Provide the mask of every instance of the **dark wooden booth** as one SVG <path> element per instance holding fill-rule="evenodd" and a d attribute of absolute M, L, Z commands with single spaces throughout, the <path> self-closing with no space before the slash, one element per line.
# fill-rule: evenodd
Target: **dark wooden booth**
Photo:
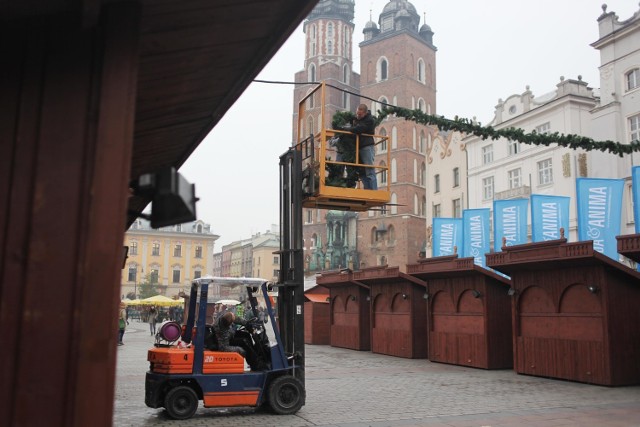
<path fill-rule="evenodd" d="M 316 278 L 317 284 L 324 286 L 330 290 L 330 342 L 332 346 L 360 350 L 371 350 L 370 327 L 370 311 L 369 290 L 365 285 L 353 283 L 353 272 L 346 270 L 338 272 L 326 272 Z"/>
<path fill-rule="evenodd" d="M 428 358 L 432 361 L 488 369 L 499 369 L 513 367 L 511 316 L 511 299 L 508 294 L 510 283 L 509 279 L 473 263 L 473 257 L 461 258 L 455 255 L 426 259 L 407 267 L 407 273 L 428 283 Z"/>
<path fill-rule="evenodd" d="M 322 345 L 330 345 L 330 306 L 329 302 L 330 296 L 329 289 L 323 286 L 315 286 L 305 291 L 304 316 L 304 334 L 305 344 Z"/>
<path fill-rule="evenodd" d="M 371 314 L 371 350 L 376 353 L 409 358 L 427 358 L 427 351 L 426 302 L 424 298 L 426 284 L 420 280 L 400 272 L 399 267 L 374 267 L 353 272 L 353 281 L 364 284 L 370 288 Z"/>
<path fill-rule="evenodd" d="M 564 239 L 502 248 L 503 252 L 487 255 L 487 265 L 511 276 L 515 292 L 513 316 L 514 344 L 514 368 L 518 373 L 563 379 L 610 386 L 636 384 L 640 383 L 640 309 L 640 273 L 594 250 L 592 241 L 569 243 Z"/>
<path fill-rule="evenodd" d="M 640 263 L 640 234 L 633 234 L 629 235 L 616 236 L 617 242 L 617 249 L 619 253 L 632 260 L 636 262 L 636 263 Z"/>

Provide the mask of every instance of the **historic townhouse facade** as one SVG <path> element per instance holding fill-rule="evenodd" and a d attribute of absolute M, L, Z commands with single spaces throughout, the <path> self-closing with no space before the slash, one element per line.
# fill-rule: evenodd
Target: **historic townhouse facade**
<path fill-rule="evenodd" d="M 122 273 L 122 294 L 138 293 L 139 284 L 148 279 L 152 283 L 159 285 L 160 292 L 167 296 L 173 296 L 182 291 L 188 291 L 191 280 L 206 275 L 213 275 L 213 261 L 214 245 L 219 236 L 212 233 L 211 226 L 200 220 L 193 222 L 157 229 L 152 229 L 147 220 L 137 219 L 125 234 L 125 246 L 129 247 L 128 254 Z"/>
<path fill-rule="evenodd" d="M 567 235 L 571 240 L 576 241 L 576 178 L 590 176 L 587 163 L 587 151 L 573 150 L 555 145 L 545 146 L 528 145 L 504 139 L 492 140 L 483 140 L 475 135 L 464 139 L 468 161 L 469 208 L 493 208 L 493 200 L 527 198 L 534 194 L 570 196 L 573 200 L 570 210 L 570 229 Z M 498 129 L 513 127 L 522 129 L 526 132 L 574 134 L 589 136 L 591 131 L 591 110 L 596 106 L 597 100 L 588 84 L 580 79 L 561 78 L 554 91 L 535 98 L 528 86 L 522 94 L 509 96 L 506 100 L 499 99 L 494 118 L 488 125 Z"/>

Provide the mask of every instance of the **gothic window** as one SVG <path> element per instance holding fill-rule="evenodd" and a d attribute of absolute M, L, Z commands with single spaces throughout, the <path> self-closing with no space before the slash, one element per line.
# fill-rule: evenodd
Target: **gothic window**
<path fill-rule="evenodd" d="M 378 62 L 378 81 L 384 81 L 388 79 L 388 63 L 386 59 L 384 58 L 380 58 Z"/>
<path fill-rule="evenodd" d="M 332 22 L 329 22 L 327 25 L 327 36 L 329 37 L 333 37 L 334 35 L 334 27 Z"/>
<path fill-rule="evenodd" d="M 315 82 L 316 80 L 316 70 L 315 63 L 314 65 L 313 63 L 309 65 L 308 74 L 309 83 L 310 82 Z"/>
<path fill-rule="evenodd" d="M 329 55 L 333 55 L 333 43 L 330 39 L 328 42 L 327 40 L 327 54 Z"/>
<path fill-rule="evenodd" d="M 386 139 L 381 139 L 380 144 L 378 144 L 378 152 L 381 153 L 386 153 L 387 151 L 387 144 L 388 140 Z M 387 135 L 386 129 L 382 128 L 381 128 L 379 132 L 380 136 L 384 137 L 388 136 Z"/>
<path fill-rule="evenodd" d="M 421 83 L 425 83 L 425 65 L 423 60 L 419 58 L 417 66 L 417 80 L 421 82 Z"/>
<path fill-rule="evenodd" d="M 379 177 L 380 175 L 380 184 L 385 185 L 387 184 L 387 170 L 385 169 L 386 165 L 384 161 L 381 161 L 380 163 L 381 171 Z"/>

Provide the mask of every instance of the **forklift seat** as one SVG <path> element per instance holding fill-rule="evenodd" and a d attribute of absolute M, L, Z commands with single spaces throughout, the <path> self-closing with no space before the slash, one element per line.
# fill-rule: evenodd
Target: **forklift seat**
<path fill-rule="evenodd" d="M 204 345 L 206 349 L 211 351 L 215 351 L 219 350 L 217 338 L 213 325 L 209 324 L 205 324 L 205 330 Z"/>

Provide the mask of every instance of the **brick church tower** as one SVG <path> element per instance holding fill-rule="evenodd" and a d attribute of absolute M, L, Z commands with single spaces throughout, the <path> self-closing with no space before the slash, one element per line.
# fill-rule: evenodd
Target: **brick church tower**
<path fill-rule="evenodd" d="M 426 176 L 425 149 L 436 129 L 402 119 L 389 117 L 376 130 L 377 135 L 390 135 L 388 146 L 378 146 L 376 163 L 386 160 L 386 150 L 391 150 L 391 162 L 389 176 L 379 176 L 380 181 L 390 180 L 391 206 L 380 212 L 370 211 L 358 217 L 358 244 L 361 268 L 382 265 L 399 266 L 403 272 L 407 263 L 414 263 L 424 248 L 426 240 Z M 366 101 L 373 114 L 385 103 L 412 109 L 419 109 L 428 114 L 435 114 L 436 99 L 435 60 L 436 49 L 432 41 L 433 33 L 428 25 L 419 26 L 420 18 L 414 6 L 407 0 L 389 0 L 378 19 L 379 26 L 370 21 L 364 26 L 364 40 L 360 45 L 361 70 L 360 91 L 362 95 L 380 102 Z"/>
<path fill-rule="evenodd" d="M 337 110 L 354 111 L 360 102 L 367 104 L 374 115 L 383 102 L 409 108 L 419 108 L 428 113 L 435 113 L 435 48 L 432 43 L 433 34 L 427 25 L 419 26 L 420 18 L 412 4 L 405 0 L 390 0 L 381 13 L 378 25 L 369 21 L 363 30 L 364 40 L 360 45 L 361 75 L 353 72 L 352 45 L 353 34 L 354 0 L 321 0 L 304 23 L 305 39 L 305 54 L 304 69 L 296 73 L 294 95 L 293 140 L 297 140 L 298 102 L 306 96 L 315 85 L 309 83 L 323 81 L 354 93 L 359 93 L 378 102 L 334 90 L 327 101 L 326 112 L 329 120 Z M 393 206 L 381 211 L 371 211 L 358 213 L 304 208 L 305 269 L 307 274 L 329 269 L 348 268 L 356 269 L 380 265 L 399 266 L 403 272 L 407 263 L 413 263 L 424 248 L 426 237 L 426 186 L 425 150 L 434 130 L 403 119 L 387 118 L 376 130 L 376 134 L 390 136 L 387 146 L 378 146 L 376 163 L 386 161 L 386 151 L 391 150 L 391 163 L 389 173 L 378 175 L 379 187 L 386 186 L 386 180 L 390 180 Z M 321 124 L 311 118 L 303 126 L 303 134 L 318 132 Z M 319 118 L 320 106 L 317 100 L 307 100 L 307 109 L 317 108 Z"/>

